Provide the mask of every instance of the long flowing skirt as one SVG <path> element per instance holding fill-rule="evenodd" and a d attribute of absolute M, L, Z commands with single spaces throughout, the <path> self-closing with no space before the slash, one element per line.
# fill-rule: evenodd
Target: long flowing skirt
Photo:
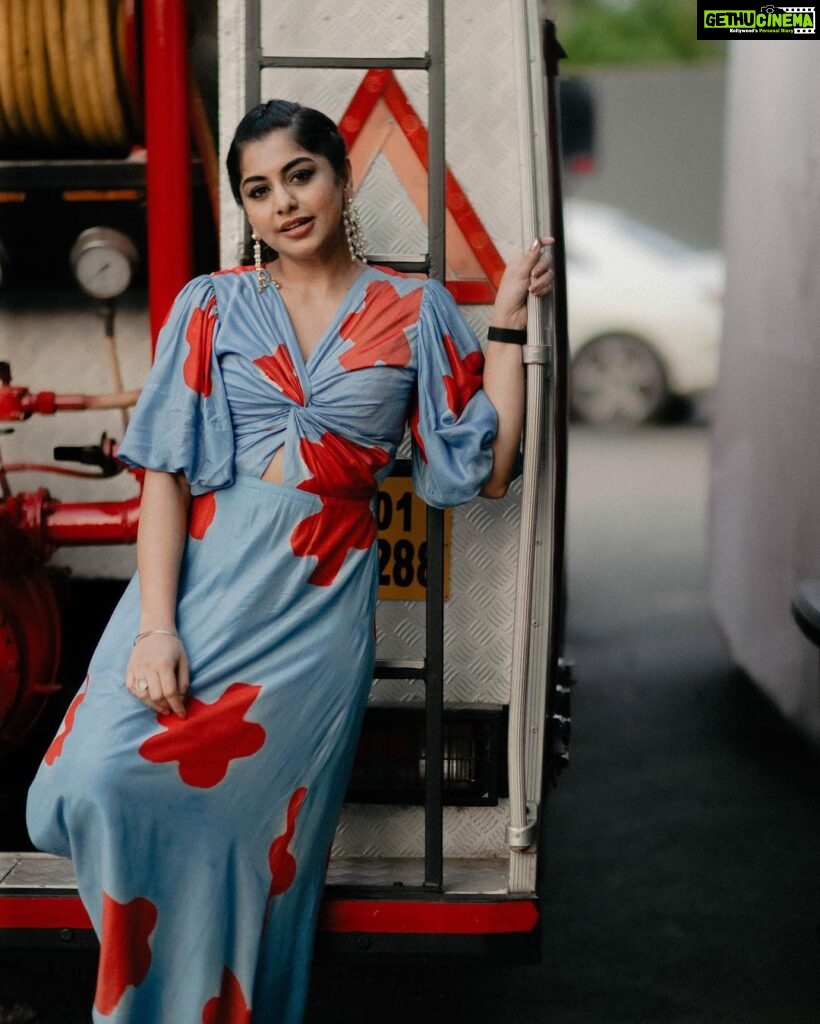
<path fill-rule="evenodd" d="M 187 718 L 152 713 L 124 688 L 124 672 L 139 621 L 139 577 L 134 577 L 115 611 L 90 664 L 88 674 L 40 768 L 29 796 L 29 829 L 37 847 L 73 859 L 80 893 L 102 944 L 93 1016 L 95 1021 L 189 1024 L 295 1024 L 302 1020 L 316 923 L 329 851 L 370 686 L 374 649 L 375 560 L 373 544 L 348 547 L 344 529 L 336 529 L 335 577 L 316 582 L 317 558 L 308 555 L 312 525 L 372 516 L 366 503 L 323 498 L 289 487 L 240 476 L 233 486 L 196 500 L 181 568 L 177 624 L 192 665 Z M 303 554 L 294 555 L 293 536 L 299 536 Z"/>

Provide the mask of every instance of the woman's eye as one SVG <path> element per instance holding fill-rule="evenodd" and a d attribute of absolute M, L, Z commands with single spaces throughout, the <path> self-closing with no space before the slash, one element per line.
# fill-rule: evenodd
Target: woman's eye
<path fill-rule="evenodd" d="M 314 173 L 312 169 L 302 169 L 295 171 L 291 176 L 289 181 L 297 183 L 308 181 L 312 177 Z"/>
<path fill-rule="evenodd" d="M 250 190 L 248 194 L 249 198 L 254 199 L 260 198 L 266 194 L 268 190 L 267 186 L 259 185 L 261 186 L 256 186 Z"/>

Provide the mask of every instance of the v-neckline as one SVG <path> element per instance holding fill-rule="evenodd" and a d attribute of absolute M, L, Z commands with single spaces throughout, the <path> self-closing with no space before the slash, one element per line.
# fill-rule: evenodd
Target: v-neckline
<path fill-rule="evenodd" d="M 328 337 L 333 334 L 342 316 L 346 311 L 352 296 L 363 280 L 373 269 L 367 264 L 362 271 L 350 285 L 342 297 L 333 315 L 308 355 L 304 355 L 297 335 L 295 327 L 286 303 L 278 288 L 274 286 L 269 286 L 272 291 L 276 293 L 276 298 L 286 325 L 294 353 L 298 357 L 306 376 L 309 368 L 314 361 L 317 354 L 325 345 Z"/>

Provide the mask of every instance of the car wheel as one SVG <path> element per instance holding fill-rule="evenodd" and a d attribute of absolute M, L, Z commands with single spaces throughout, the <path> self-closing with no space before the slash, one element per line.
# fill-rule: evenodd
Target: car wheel
<path fill-rule="evenodd" d="M 612 334 L 599 337 L 589 342 L 580 349 L 572 362 L 571 379 L 571 405 L 574 415 L 588 423 L 601 426 L 637 426 L 654 418 L 662 411 L 669 397 L 665 371 L 661 361 L 648 345 L 636 337 L 624 334 Z"/>

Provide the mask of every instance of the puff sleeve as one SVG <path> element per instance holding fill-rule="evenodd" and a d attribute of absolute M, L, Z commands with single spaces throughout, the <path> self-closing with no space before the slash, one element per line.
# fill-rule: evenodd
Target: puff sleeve
<path fill-rule="evenodd" d="M 411 420 L 413 440 L 413 481 L 416 492 L 430 505 L 440 508 L 462 504 L 476 496 L 491 473 L 493 462 L 491 445 L 497 430 L 497 413 L 481 387 L 484 357 L 477 339 L 462 317 L 454 300 L 440 282 L 428 281 L 425 285 L 418 325 L 417 349 L 417 409 Z"/>
<path fill-rule="evenodd" d="M 117 453 L 119 459 L 131 466 L 185 475 L 194 496 L 232 484 L 234 476 L 234 437 L 224 385 L 214 347 L 218 326 L 215 290 L 211 278 L 204 276 L 193 280 L 180 292 L 159 335 L 154 362 Z"/>

